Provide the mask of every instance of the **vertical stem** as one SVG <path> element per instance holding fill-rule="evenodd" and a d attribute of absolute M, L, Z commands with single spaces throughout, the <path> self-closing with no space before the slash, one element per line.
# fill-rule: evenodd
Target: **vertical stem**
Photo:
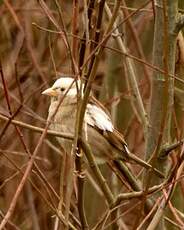
<path fill-rule="evenodd" d="M 157 166 L 161 170 L 165 172 L 169 165 L 167 159 L 159 160 L 159 153 L 162 146 L 170 141 L 171 118 L 172 110 L 174 99 L 174 79 L 169 75 L 173 75 L 175 71 L 175 63 L 176 41 L 177 34 L 174 32 L 175 26 L 178 7 L 178 1 L 167 0 L 155 0 L 155 25 L 153 49 L 153 65 L 158 67 L 159 69 L 163 69 L 165 73 L 161 73 L 154 71 L 152 81 L 150 105 L 150 125 L 148 129 L 148 133 L 146 141 L 146 150 L 145 157 L 147 160 L 151 158 L 152 165 Z M 146 191 L 151 183 L 158 184 L 160 180 L 149 173 L 145 178 L 145 185 Z M 157 229 L 163 229 L 163 225 L 159 225 Z"/>
<path fill-rule="evenodd" d="M 163 0 L 156 0 L 155 5 L 155 15 L 156 13 L 155 22 L 154 44 L 153 57 L 153 64 L 162 70 L 164 67 L 165 74 L 163 74 L 155 71 L 152 80 L 152 92 L 150 102 L 150 127 L 149 125 L 146 147 L 146 154 L 145 158 L 149 159 L 152 155 L 156 148 L 156 153 L 155 157 L 157 157 L 162 143 L 164 144 L 168 142 L 170 138 L 170 127 L 172 110 L 174 94 L 174 79 L 167 74 L 174 74 L 175 64 L 176 38 L 176 34 L 174 34 L 175 19 L 177 12 L 177 1 L 173 1 L 169 0 L 166 9 L 168 10 L 164 13 L 164 8 L 162 4 Z"/>

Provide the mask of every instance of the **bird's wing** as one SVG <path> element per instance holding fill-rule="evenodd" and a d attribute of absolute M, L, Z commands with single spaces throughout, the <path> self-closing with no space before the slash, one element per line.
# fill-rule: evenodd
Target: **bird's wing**
<path fill-rule="evenodd" d="M 109 115 L 105 108 L 99 102 L 93 98 L 87 106 L 85 116 L 85 122 L 89 125 L 95 128 L 109 143 L 112 146 L 122 154 L 118 155 L 117 160 L 119 158 L 127 161 L 131 160 L 146 168 L 151 169 L 160 177 L 163 178 L 163 174 L 158 170 L 154 168 L 150 165 L 149 164 L 130 152 L 122 134 L 115 129 L 113 125 Z"/>
<path fill-rule="evenodd" d="M 102 131 L 105 138 L 106 138 L 111 145 L 120 151 L 125 153 L 129 153 L 129 151 L 126 143 L 123 137 L 123 135 L 116 130 L 113 125 L 110 117 L 108 114 L 108 113 L 103 107 L 103 106 L 95 101 L 94 102 L 94 97 L 87 106 L 85 116 L 85 122 L 89 125 L 95 128 L 100 132 L 102 133 Z"/>
<path fill-rule="evenodd" d="M 102 109 L 94 104 L 89 103 L 87 106 L 85 116 L 85 122 L 91 126 L 92 126 L 101 130 L 102 131 L 108 131 L 113 132 L 114 128 L 114 127 L 110 118 Z"/>
<path fill-rule="evenodd" d="M 121 152 L 128 154 L 131 152 L 129 150 L 127 144 L 124 139 L 123 135 L 120 133 L 119 133 L 115 128 L 113 132 L 106 131 L 104 134 L 105 138 L 109 141 L 109 143 Z"/>

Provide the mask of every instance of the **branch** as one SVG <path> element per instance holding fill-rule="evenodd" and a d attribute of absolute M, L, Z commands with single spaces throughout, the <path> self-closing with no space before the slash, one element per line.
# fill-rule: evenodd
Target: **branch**
<path fill-rule="evenodd" d="M 159 158 L 163 158 L 169 155 L 169 153 L 182 145 L 184 141 L 184 139 L 181 140 L 168 146 L 164 146 L 161 150 L 159 156 Z"/>
<path fill-rule="evenodd" d="M 106 180 L 105 179 L 101 173 L 99 168 L 98 167 L 96 163 L 92 152 L 89 145 L 83 140 L 81 138 L 79 141 L 89 163 L 89 165 L 97 180 L 100 186 L 109 205 L 110 207 L 114 202 L 114 198 L 112 193 L 110 189 L 107 184 Z"/>
<path fill-rule="evenodd" d="M 116 201 L 114 203 L 113 207 L 120 205 L 120 203 L 126 200 L 128 200 L 136 198 L 140 198 L 144 196 L 145 195 L 145 191 L 144 190 L 142 191 L 136 191 L 125 193 L 119 194 L 117 197 Z M 158 191 L 162 188 L 164 184 L 159 184 L 161 185 L 157 185 L 149 188 L 147 194 L 148 195 Z"/>
<path fill-rule="evenodd" d="M 125 61 L 129 75 L 129 80 L 133 90 L 136 101 L 135 106 L 140 115 L 140 118 L 143 125 L 145 134 L 148 126 L 148 119 L 147 114 L 145 110 L 141 95 L 140 94 L 140 93 L 137 82 L 135 70 L 134 69 L 132 60 L 128 57 L 127 58 L 126 56 Z M 115 36 L 115 38 L 119 48 L 123 53 L 127 53 L 127 49 L 120 36 Z M 109 19 L 112 17 L 111 11 L 110 10 L 107 4 L 105 6 L 106 13 Z M 117 24 L 115 22 L 113 28 L 113 33 L 116 35 L 120 34 L 117 28 Z"/>
<path fill-rule="evenodd" d="M 34 131 L 38 133 L 43 133 L 45 129 L 41 128 L 36 126 L 30 125 L 26 123 L 12 119 L 10 118 L 12 117 L 8 117 L 4 115 L 0 114 L 0 120 L 3 120 L 9 122 L 7 121 L 11 121 L 11 123 L 16 125 L 20 127 L 21 127 Z M 73 136 L 70 134 L 59 132 L 54 131 L 50 130 L 47 130 L 47 134 L 52 136 L 65 138 L 66 139 L 73 140 Z"/>

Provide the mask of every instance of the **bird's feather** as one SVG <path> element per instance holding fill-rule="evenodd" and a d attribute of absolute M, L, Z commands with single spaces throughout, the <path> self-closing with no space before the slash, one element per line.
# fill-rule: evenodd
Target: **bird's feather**
<path fill-rule="evenodd" d="M 93 126 L 93 127 L 97 126 L 96 127 L 103 131 L 106 131 L 113 132 L 114 128 L 114 127 L 110 118 L 101 108 L 96 106 L 96 105 L 90 103 L 90 104 L 87 105 L 85 116 L 85 122 L 89 125 Z"/>
<path fill-rule="evenodd" d="M 126 143 L 124 139 L 122 134 L 117 131 L 114 127 L 110 117 L 109 113 L 105 107 L 97 100 L 92 96 L 90 96 L 89 101 L 87 105 L 84 120 L 84 134 L 86 134 L 89 144 L 95 156 L 100 159 L 102 163 L 107 160 L 117 160 L 118 158 L 126 160 L 132 160 L 147 168 L 153 169 L 155 173 L 160 174 L 157 170 L 137 157 L 129 151 Z M 50 96 L 53 96 L 51 92 L 55 91 L 54 97 L 52 97 L 50 106 L 49 111 L 49 117 L 51 117 L 60 102 L 60 99 L 65 96 L 61 103 L 57 113 L 55 115 L 51 124 L 51 128 L 57 131 L 67 132 L 68 133 L 75 134 L 75 122 L 77 110 L 77 92 L 75 83 L 72 86 L 73 80 L 72 78 L 59 78 L 50 89 L 43 92 L 43 94 L 46 94 Z M 72 147 L 72 141 L 60 138 L 60 142 L 65 149 L 66 152 L 70 152 Z"/>

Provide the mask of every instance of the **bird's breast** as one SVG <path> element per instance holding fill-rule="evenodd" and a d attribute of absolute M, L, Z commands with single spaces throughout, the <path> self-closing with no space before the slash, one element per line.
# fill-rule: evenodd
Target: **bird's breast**
<path fill-rule="evenodd" d="M 76 113 L 77 109 L 76 104 L 61 104 L 58 109 L 56 113 L 51 122 L 51 128 L 55 130 L 65 132 L 74 133 L 75 122 L 76 118 Z M 56 101 L 57 102 L 52 102 L 49 109 L 49 113 L 48 117 L 50 118 L 54 114 L 56 109 L 58 106 L 58 102 Z"/>

